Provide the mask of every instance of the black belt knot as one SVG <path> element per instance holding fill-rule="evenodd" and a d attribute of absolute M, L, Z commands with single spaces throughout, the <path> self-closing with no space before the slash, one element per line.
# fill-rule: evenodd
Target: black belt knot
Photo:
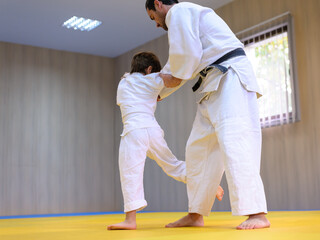
<path fill-rule="evenodd" d="M 225 67 L 220 65 L 221 63 L 234 57 L 239 56 L 246 55 L 244 50 L 242 48 L 238 48 L 236 49 L 231 51 L 226 54 L 217 60 L 213 63 L 208 66 L 201 71 L 199 72 L 200 76 L 198 80 L 194 86 L 192 88 L 194 92 L 197 91 L 200 86 L 202 82 L 203 78 L 205 78 L 209 71 L 214 68 L 217 68 L 223 73 L 227 72 L 228 69 Z"/>

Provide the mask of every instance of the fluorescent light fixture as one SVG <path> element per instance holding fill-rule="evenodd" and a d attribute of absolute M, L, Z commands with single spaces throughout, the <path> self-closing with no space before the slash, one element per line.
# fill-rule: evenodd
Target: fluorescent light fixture
<path fill-rule="evenodd" d="M 62 26 L 68 28 L 73 28 L 74 30 L 89 31 L 90 31 L 97 27 L 101 24 L 101 21 L 89 19 L 86 19 L 82 17 L 78 17 L 74 16 L 73 17 L 64 22 Z"/>

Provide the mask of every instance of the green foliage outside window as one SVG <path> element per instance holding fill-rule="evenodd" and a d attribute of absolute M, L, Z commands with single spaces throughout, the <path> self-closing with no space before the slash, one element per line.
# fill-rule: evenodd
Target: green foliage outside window
<path fill-rule="evenodd" d="M 264 40 L 249 44 L 245 46 L 246 53 L 252 64 L 260 87 L 262 91 L 263 95 L 258 101 L 261 121 L 275 121 L 275 120 L 288 122 L 290 113 L 292 113 L 292 89 L 290 75 L 290 67 L 289 48 L 287 32 L 286 32 L 264 39 Z"/>

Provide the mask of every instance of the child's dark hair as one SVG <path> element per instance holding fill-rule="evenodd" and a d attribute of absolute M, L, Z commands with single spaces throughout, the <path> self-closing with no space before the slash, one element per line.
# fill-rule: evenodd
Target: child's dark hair
<path fill-rule="evenodd" d="M 151 52 L 141 52 L 134 55 L 131 64 L 131 69 L 130 73 L 134 73 L 136 72 L 144 74 L 146 74 L 146 69 L 150 66 L 152 66 L 152 73 L 157 72 L 159 72 L 161 69 L 161 65 L 159 60 L 157 56 Z"/>

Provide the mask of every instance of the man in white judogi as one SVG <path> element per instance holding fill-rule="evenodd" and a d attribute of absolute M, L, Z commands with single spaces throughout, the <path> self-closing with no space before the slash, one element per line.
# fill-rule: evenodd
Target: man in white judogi
<path fill-rule="evenodd" d="M 203 226 L 203 216 L 208 216 L 214 202 L 213 192 L 217 189 L 224 171 L 228 182 L 231 206 L 233 215 L 245 215 L 249 218 L 239 225 L 236 229 L 249 229 L 270 227 L 270 223 L 265 216 L 267 212 L 265 195 L 262 181 L 260 176 L 261 132 L 256 95 L 261 95 L 250 63 L 245 55 L 242 44 L 235 36 L 224 21 L 211 9 L 187 2 L 179 3 L 175 0 L 147 0 L 145 7 L 150 18 L 156 22 L 157 27 L 161 27 L 168 32 L 169 46 L 169 62 L 172 75 L 161 75 L 168 83 L 169 87 L 180 87 L 182 80 L 189 80 L 201 75 L 201 80 L 194 86 L 195 90 L 200 86 L 202 97 L 198 104 L 197 113 L 187 145 L 186 152 L 187 176 L 187 185 L 189 204 L 189 214 L 176 222 L 168 224 L 166 227 Z"/>

